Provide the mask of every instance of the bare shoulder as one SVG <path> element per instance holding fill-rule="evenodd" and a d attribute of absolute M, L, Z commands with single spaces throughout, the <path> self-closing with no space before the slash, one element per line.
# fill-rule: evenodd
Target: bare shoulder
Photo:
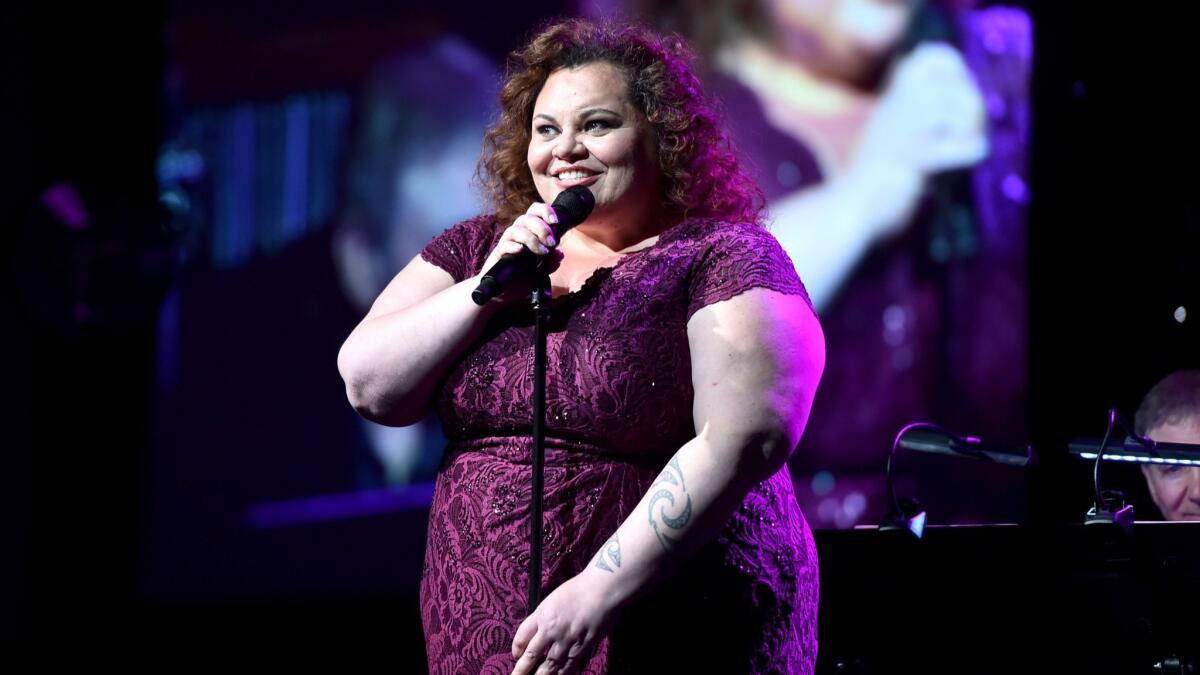
<path fill-rule="evenodd" d="M 810 352 L 824 367 L 824 338 L 820 323 L 806 297 L 798 294 L 785 293 L 765 288 L 752 288 L 729 299 L 711 304 L 696 311 L 688 323 L 688 338 L 694 352 L 697 348 L 706 351 L 762 352 L 767 355 L 777 352 L 788 353 L 798 350 Z M 705 354 L 710 358 L 716 354 Z"/>
<path fill-rule="evenodd" d="M 703 307 L 690 318 L 688 329 L 694 395 L 693 418 L 697 434 L 706 434 L 715 443 L 741 448 L 747 441 L 763 450 L 763 457 L 768 459 L 765 476 L 775 471 L 788 458 L 801 437 L 824 368 L 825 356 L 824 338 L 818 319 L 804 296 L 756 287 L 729 299 Z"/>

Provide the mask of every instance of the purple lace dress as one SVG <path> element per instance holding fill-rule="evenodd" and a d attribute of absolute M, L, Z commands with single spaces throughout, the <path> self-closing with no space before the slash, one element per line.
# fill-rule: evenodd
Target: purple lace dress
<path fill-rule="evenodd" d="M 771 235 L 757 227 L 692 219 L 665 231 L 654 245 L 623 257 L 613 268 L 599 268 L 579 291 L 553 299 L 548 350 L 543 594 L 578 573 L 630 513 L 669 458 L 694 435 L 687 321 L 696 310 L 756 287 L 806 295 L 788 259 Z M 517 306 L 496 317 L 487 333 L 450 371 L 436 403 L 449 443 L 432 498 L 420 602 L 431 674 L 511 673 L 511 641 L 526 612 L 529 521 L 533 336 L 531 310 Z M 816 551 L 786 467 L 753 489 L 717 537 L 667 580 L 627 609 L 584 670 L 590 674 L 648 672 L 811 673 L 815 662 L 818 583 Z M 478 272 L 501 233 L 492 217 L 479 217 L 456 225 L 434 239 L 420 255 L 460 281 Z"/>

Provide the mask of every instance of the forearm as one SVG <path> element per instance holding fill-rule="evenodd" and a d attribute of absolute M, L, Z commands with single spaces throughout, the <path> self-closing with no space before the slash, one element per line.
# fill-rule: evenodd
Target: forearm
<path fill-rule="evenodd" d="M 338 367 L 347 387 L 347 395 L 352 405 L 367 418 L 380 423 L 401 426 L 417 422 L 425 416 L 437 385 L 457 356 L 478 338 L 496 308 L 496 302 L 479 307 L 469 297 L 479 281 L 473 277 L 443 290 L 409 307 L 365 319 L 348 337 L 338 354 Z"/>
<path fill-rule="evenodd" d="M 681 447 L 664 468 L 630 515 L 593 557 L 581 575 L 603 588 L 606 599 L 614 607 L 622 607 L 647 591 L 679 567 L 686 559 L 716 536 L 741 503 L 750 489 L 782 468 L 784 453 L 763 452 L 763 442 L 740 447 L 718 444 L 700 435 Z"/>
<path fill-rule="evenodd" d="M 822 310 L 872 242 L 871 232 L 864 219 L 863 212 L 852 193 L 835 181 L 796 192 L 772 204 L 771 210 L 774 217 L 772 232 L 792 260 L 799 276 L 803 279 L 809 296 L 818 311 Z"/>
<path fill-rule="evenodd" d="M 857 167 L 820 185 L 798 191 L 773 203 L 771 208 L 774 219 L 772 231 L 791 258 L 799 276 L 803 279 L 809 296 L 818 312 L 825 308 L 862 257 L 876 242 L 901 230 L 910 219 L 923 189 L 923 180 L 919 174 L 893 166 L 868 165 Z"/>

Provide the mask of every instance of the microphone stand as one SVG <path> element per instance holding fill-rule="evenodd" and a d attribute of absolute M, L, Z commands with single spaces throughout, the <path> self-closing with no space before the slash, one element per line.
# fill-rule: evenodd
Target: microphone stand
<path fill-rule="evenodd" d="M 542 559 L 543 497 L 544 465 L 545 407 L 547 327 L 550 311 L 550 282 L 548 274 L 538 274 L 537 286 L 532 293 L 531 302 L 534 313 L 535 334 L 534 339 L 534 386 L 532 406 L 533 410 L 532 422 L 533 444 L 531 468 L 532 472 L 528 609 L 527 615 L 532 613 L 540 603 L 540 590 Z"/>

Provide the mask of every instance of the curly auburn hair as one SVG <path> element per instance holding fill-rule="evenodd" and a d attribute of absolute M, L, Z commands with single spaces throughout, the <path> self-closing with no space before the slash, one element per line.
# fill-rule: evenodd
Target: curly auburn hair
<path fill-rule="evenodd" d="M 764 203 L 761 191 L 742 167 L 711 103 L 706 99 L 692 65 L 694 57 L 682 39 L 676 36 L 663 38 L 642 27 L 573 19 L 554 23 L 540 30 L 526 47 L 510 55 L 507 74 L 500 96 L 501 118 L 486 132 L 479 168 L 479 177 L 501 223 L 507 224 L 526 211 L 529 203 L 540 200 L 527 161 L 535 101 L 549 75 L 556 70 L 605 61 L 624 74 L 630 99 L 645 116 L 657 142 L 658 164 L 663 177 L 662 206 L 675 218 L 702 217 L 762 224 Z"/>

